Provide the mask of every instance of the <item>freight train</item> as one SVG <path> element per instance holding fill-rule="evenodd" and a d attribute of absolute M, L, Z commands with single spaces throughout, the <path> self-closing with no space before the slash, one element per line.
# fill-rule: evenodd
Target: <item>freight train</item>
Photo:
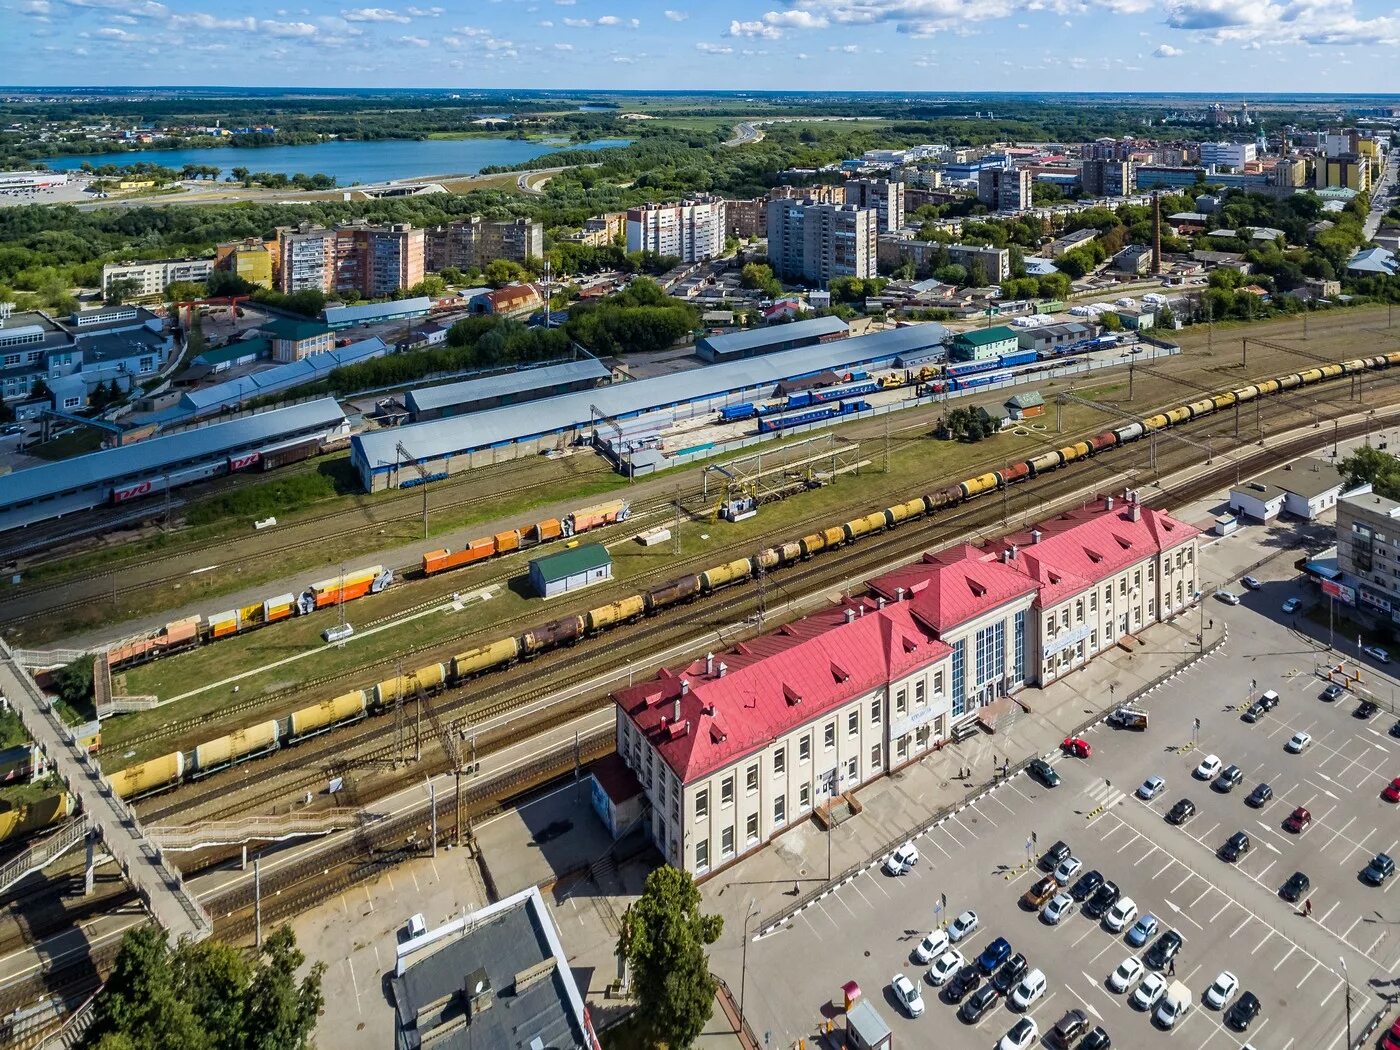
<path fill-rule="evenodd" d="M 464 651 L 451 658 L 299 710 L 285 719 L 266 721 L 203 744 L 187 754 L 175 752 L 123 770 L 112 776 L 114 790 L 126 799 L 156 792 L 391 708 L 402 699 L 445 688 L 685 602 L 829 550 L 837 550 L 864 537 L 893 528 L 902 523 L 953 508 L 978 497 L 1048 473 L 1162 430 L 1277 393 L 1348 375 L 1400 366 L 1400 352 L 1323 365 L 1204 397 L 1041 454 L 763 550 L 751 557 L 742 558 L 664 583 L 658 587 Z"/>
<path fill-rule="evenodd" d="M 114 645 L 107 653 L 112 669 L 122 669 L 308 613 L 370 594 L 378 594 L 394 582 L 394 570 L 375 565 L 309 585 L 300 595 L 284 594 L 206 617 L 197 615 L 171 622 L 149 635 Z M 460 550 L 439 549 L 422 555 L 421 575 L 431 576 L 489 558 L 560 538 L 568 538 L 604 525 L 627 520 L 631 506 L 621 499 L 574 511 L 560 519 L 552 519 L 470 541 Z"/>
<path fill-rule="evenodd" d="M 21 839 L 43 829 L 59 823 L 77 811 L 77 803 L 72 795 L 64 791 L 58 791 L 50 795 L 46 795 L 34 801 L 0 809 L 0 843 Z"/>

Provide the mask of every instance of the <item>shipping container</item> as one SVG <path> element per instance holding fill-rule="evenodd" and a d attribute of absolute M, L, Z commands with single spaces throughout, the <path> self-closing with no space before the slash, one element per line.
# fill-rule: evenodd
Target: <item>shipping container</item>
<path fill-rule="evenodd" d="M 519 549 L 521 545 L 520 533 L 516 530 L 508 530 L 495 535 L 493 539 L 496 554 L 505 554 Z"/>
<path fill-rule="evenodd" d="M 239 632 L 240 626 L 239 614 L 237 610 L 230 610 L 222 613 L 211 614 L 208 619 L 208 632 L 211 639 L 219 639 L 231 636 Z"/>
<path fill-rule="evenodd" d="M 614 500 L 609 502 L 578 510 L 567 516 L 563 522 L 563 535 L 570 536 L 607 524 L 611 524 L 625 520 L 630 514 L 630 508 L 626 501 Z"/>
<path fill-rule="evenodd" d="M 444 549 L 426 553 L 423 557 L 423 571 L 425 575 L 432 575 L 436 573 L 453 569 L 488 558 L 496 553 L 495 538 L 481 538 L 470 541 L 467 546 L 455 552 Z"/>

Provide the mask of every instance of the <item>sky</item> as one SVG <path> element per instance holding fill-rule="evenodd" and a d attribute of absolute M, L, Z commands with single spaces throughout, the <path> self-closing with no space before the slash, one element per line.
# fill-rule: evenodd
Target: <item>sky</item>
<path fill-rule="evenodd" d="M 275 0 L 0 0 L 0 81 L 10 85 L 180 85 L 475 88 L 977 91 L 1217 91 L 1240 95 L 1290 91 L 1386 93 L 1400 91 L 1400 9 L 1382 0 L 697 0 L 465 0 L 445 6 L 352 7 L 325 0 L 290 4 Z"/>

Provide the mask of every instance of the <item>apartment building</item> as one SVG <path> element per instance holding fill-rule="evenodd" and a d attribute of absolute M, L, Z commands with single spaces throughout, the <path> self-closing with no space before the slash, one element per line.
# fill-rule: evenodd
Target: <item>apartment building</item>
<path fill-rule="evenodd" d="M 759 197 L 750 199 L 725 199 L 725 212 L 728 234 L 744 240 L 766 237 L 767 209 L 769 197 Z"/>
<path fill-rule="evenodd" d="M 1133 168 L 1131 162 L 1124 160 L 1100 159 L 1087 159 L 1082 163 L 1080 178 L 1084 194 L 1090 197 L 1115 197 L 1130 196 L 1133 192 Z"/>
<path fill-rule="evenodd" d="M 1025 210 L 1032 205 L 1032 173 L 1024 168 L 996 167 L 984 167 L 977 173 L 978 187 L 978 199 L 989 207 L 1001 212 L 1017 212 Z"/>
<path fill-rule="evenodd" d="M 768 202 L 768 259 L 776 273 L 789 280 L 825 283 L 839 277 L 871 278 L 876 275 L 877 257 L 878 215 L 873 209 L 862 209 L 849 205 L 821 204 L 808 200 L 781 199 Z"/>
<path fill-rule="evenodd" d="M 627 210 L 627 251 L 650 251 L 662 255 L 679 257 L 683 262 L 691 263 L 719 256 L 723 253 L 727 233 L 726 218 L 726 202 L 720 198 L 705 197 L 672 204 L 649 204 Z"/>
<path fill-rule="evenodd" d="M 103 264 L 101 286 L 104 297 L 110 297 L 117 282 L 130 282 L 128 291 L 124 297 L 127 301 L 157 299 L 162 297 L 167 287 L 178 282 L 200 283 L 205 281 L 214 268 L 214 259 L 181 259 Z"/>
<path fill-rule="evenodd" d="M 1317 189 L 1342 188 L 1363 192 L 1369 191 L 1371 184 L 1372 168 L 1368 158 L 1355 154 L 1345 154 L 1334 157 L 1318 157 L 1315 168 L 1315 185 Z"/>
<path fill-rule="evenodd" d="M 1198 529 L 1129 499 L 1107 498 L 981 547 L 958 545 L 869 581 L 870 593 L 716 654 L 614 693 L 618 754 L 639 780 L 647 802 L 650 833 L 668 862 L 699 876 L 709 875 L 767 843 L 836 796 L 858 789 L 968 731 L 979 720 L 993 723 L 1006 697 L 1025 686 L 1056 682 L 1136 630 L 1178 614 L 1197 600 Z"/>
<path fill-rule="evenodd" d="M 1257 148 L 1254 142 L 1206 142 L 1200 144 L 1198 151 L 1200 164 L 1208 168 L 1240 170 L 1257 159 Z"/>
<path fill-rule="evenodd" d="M 1324 583 L 1324 592 L 1393 631 L 1400 622 L 1400 502 L 1369 492 L 1346 495 L 1337 501 L 1336 534 L 1338 567 L 1343 575 L 1341 580 L 1333 581 L 1330 589 Z"/>
<path fill-rule="evenodd" d="M 906 262 L 912 262 L 919 272 L 927 272 L 941 260 L 965 267 L 971 273 L 975 266 L 980 266 L 987 283 L 999 283 L 1010 276 L 1010 249 L 958 244 L 946 244 L 893 234 L 878 236 L 877 249 L 879 265 L 887 270 L 896 268 Z"/>
<path fill-rule="evenodd" d="M 498 259 L 522 263 L 531 258 L 540 259 L 544 254 L 544 236 L 542 223 L 525 218 L 503 221 L 490 221 L 474 216 L 425 230 L 424 268 L 431 273 L 451 267 L 466 272 L 483 269 L 489 263 Z"/>
<path fill-rule="evenodd" d="M 366 222 L 356 222 L 331 228 L 303 226 L 295 230 L 279 231 L 279 260 L 277 280 L 279 290 L 289 293 L 312 289 L 328 293 L 353 289 L 370 298 L 383 297 L 421 282 L 424 275 L 424 231 L 408 224 L 372 225 Z"/>
<path fill-rule="evenodd" d="M 879 232 L 891 232 L 903 228 L 905 220 L 905 186 L 903 182 L 878 179 L 856 178 L 845 182 L 844 204 L 863 209 L 873 208 L 877 212 Z"/>
<path fill-rule="evenodd" d="M 228 242 L 216 245 L 214 268 L 232 273 L 248 283 L 259 287 L 272 288 L 275 274 L 275 263 L 279 255 L 277 241 L 265 242 L 258 238 L 248 238 L 240 241 Z"/>

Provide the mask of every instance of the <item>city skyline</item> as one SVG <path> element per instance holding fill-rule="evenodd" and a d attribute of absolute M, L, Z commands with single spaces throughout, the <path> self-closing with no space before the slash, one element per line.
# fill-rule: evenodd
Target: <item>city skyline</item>
<path fill-rule="evenodd" d="M 525 88 L 596 90 L 704 90 L 724 87 L 756 90 L 1013 91 L 1243 91 L 1277 86 L 1279 64 L 1308 69 L 1309 92 L 1376 92 L 1394 88 L 1385 75 L 1400 51 L 1400 16 L 1377 0 L 1344 0 L 1327 6 L 1308 0 L 1008 0 L 978 4 L 955 0 L 732 0 L 715 4 L 622 0 L 495 0 L 458 10 L 435 5 L 364 7 L 325 3 L 297 6 L 254 0 L 234 14 L 182 0 L 3 0 L 0 4 L 0 59 L 12 84 L 40 87 L 86 84 L 328 87 Z"/>

